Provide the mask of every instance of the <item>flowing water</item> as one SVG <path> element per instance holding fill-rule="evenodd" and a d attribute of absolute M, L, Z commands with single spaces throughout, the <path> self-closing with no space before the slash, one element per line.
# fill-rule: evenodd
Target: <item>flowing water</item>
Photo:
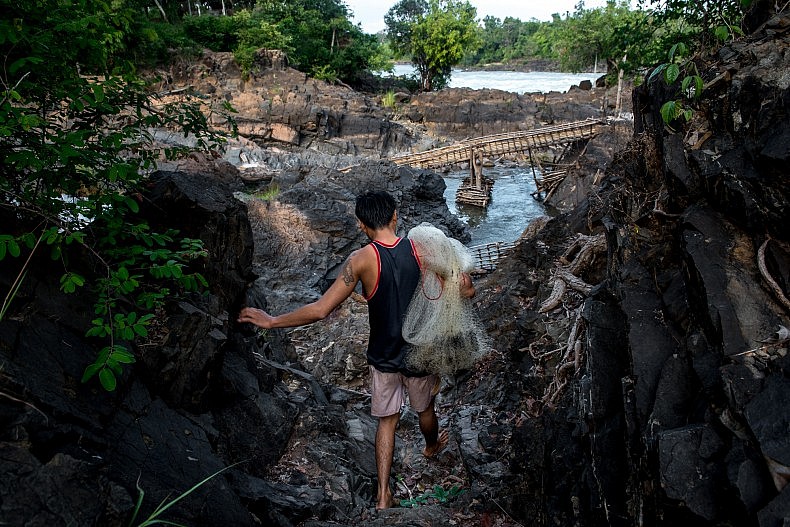
<path fill-rule="evenodd" d="M 577 85 L 584 80 L 589 80 L 593 82 L 602 75 L 598 73 L 591 73 L 532 72 L 498 71 L 479 71 L 453 70 L 448 88 L 497 89 L 519 93 L 546 93 L 551 91 L 566 92 L 572 85 Z M 394 66 L 393 76 L 414 75 L 415 71 L 412 65 L 398 64 Z"/>
<path fill-rule="evenodd" d="M 494 180 L 491 200 L 486 208 L 456 203 L 455 194 L 463 179 L 468 176 L 468 171 L 449 172 L 443 176 L 447 187 L 444 194 L 449 209 L 470 227 L 471 239 L 469 246 L 498 242 L 512 242 L 516 240 L 527 225 L 535 218 L 545 214 L 542 203 L 534 199 L 531 194 L 536 190 L 531 168 L 527 165 L 520 167 L 500 167 L 484 168 L 484 175 Z"/>

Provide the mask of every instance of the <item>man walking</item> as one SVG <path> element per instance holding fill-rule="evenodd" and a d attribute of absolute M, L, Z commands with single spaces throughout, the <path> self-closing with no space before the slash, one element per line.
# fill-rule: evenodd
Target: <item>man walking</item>
<path fill-rule="evenodd" d="M 386 192 L 374 191 L 360 195 L 356 200 L 355 213 L 360 228 L 372 242 L 352 253 L 346 261 L 339 276 L 326 292 L 316 301 L 284 314 L 273 316 L 259 309 L 245 307 L 238 317 L 238 322 L 248 322 L 265 329 L 291 327 L 309 324 L 325 318 L 353 292 L 357 283 L 361 282 L 365 298 L 368 302 L 370 330 L 367 355 L 371 376 L 371 414 L 379 419 L 375 441 L 375 451 L 378 479 L 376 509 L 384 509 L 394 505 L 389 479 L 394 453 L 395 433 L 406 391 L 412 407 L 419 415 L 419 426 L 427 444 L 423 452 L 426 457 L 432 457 L 442 450 L 448 441 L 447 431 L 440 432 L 434 406 L 435 397 L 439 390 L 440 378 L 436 375 L 421 375 L 408 371 L 405 362 L 407 346 L 401 334 L 403 318 L 413 295 L 420 282 L 419 256 L 411 242 L 396 235 L 397 215 L 395 199 Z M 469 299 L 475 292 L 470 277 L 464 274 L 461 283 L 461 294 Z"/>

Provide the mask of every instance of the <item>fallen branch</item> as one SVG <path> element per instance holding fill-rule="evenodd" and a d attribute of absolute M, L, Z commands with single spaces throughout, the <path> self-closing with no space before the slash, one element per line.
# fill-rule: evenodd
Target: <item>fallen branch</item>
<path fill-rule="evenodd" d="M 773 279 L 768 270 L 765 261 L 765 253 L 768 242 L 772 239 L 768 236 L 758 250 L 758 266 L 761 274 L 768 284 L 770 288 L 784 307 L 790 311 L 790 300 L 788 300 L 778 283 Z"/>
<path fill-rule="evenodd" d="M 48 424 L 48 418 L 46 414 L 42 411 L 32 404 L 26 401 L 19 399 L 8 394 L 4 392 L 0 391 L 0 395 L 18 403 L 25 405 L 34 410 L 40 414 L 44 417 L 46 423 Z"/>

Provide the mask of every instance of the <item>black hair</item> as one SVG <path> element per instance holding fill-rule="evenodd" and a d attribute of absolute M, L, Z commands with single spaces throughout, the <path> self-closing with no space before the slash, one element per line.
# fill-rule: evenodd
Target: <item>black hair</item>
<path fill-rule="evenodd" d="M 392 219 L 396 209 L 396 203 L 393 197 L 388 193 L 384 191 L 370 191 L 360 195 L 356 198 L 355 215 L 366 227 L 373 229 L 380 229 L 388 225 Z"/>

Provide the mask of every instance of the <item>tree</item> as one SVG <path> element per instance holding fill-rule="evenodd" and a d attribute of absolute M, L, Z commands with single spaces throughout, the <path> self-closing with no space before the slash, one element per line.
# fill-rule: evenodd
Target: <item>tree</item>
<path fill-rule="evenodd" d="M 419 74 L 421 87 L 425 91 L 432 91 L 446 86 L 451 74 L 451 67 L 460 63 L 466 53 L 479 44 L 476 22 L 476 10 L 468 1 L 444 0 L 431 0 L 427 4 L 421 0 L 402 0 L 389 10 L 385 18 L 388 36 L 396 51 L 409 56 Z"/>
<path fill-rule="evenodd" d="M 228 17 L 209 15 L 198 17 L 185 17 L 184 24 L 188 35 L 202 45 L 216 51 L 232 51 L 246 74 L 259 48 L 280 49 L 287 53 L 290 65 L 315 77 L 331 80 L 342 79 L 350 81 L 374 64 L 378 55 L 378 41 L 375 35 L 365 35 L 359 26 L 351 23 L 348 9 L 341 0 L 259 0 L 253 9 L 241 9 Z"/>
<path fill-rule="evenodd" d="M 606 61 L 610 71 L 623 67 L 624 57 L 630 57 L 635 64 L 636 54 L 643 53 L 649 46 L 654 28 L 650 23 L 646 12 L 629 9 L 629 2 L 625 0 L 608 0 L 606 7 L 595 9 L 584 9 L 583 4 L 579 4 L 573 15 L 566 20 L 558 32 L 554 44 L 556 53 L 564 70 L 580 71 L 594 64 Z"/>

